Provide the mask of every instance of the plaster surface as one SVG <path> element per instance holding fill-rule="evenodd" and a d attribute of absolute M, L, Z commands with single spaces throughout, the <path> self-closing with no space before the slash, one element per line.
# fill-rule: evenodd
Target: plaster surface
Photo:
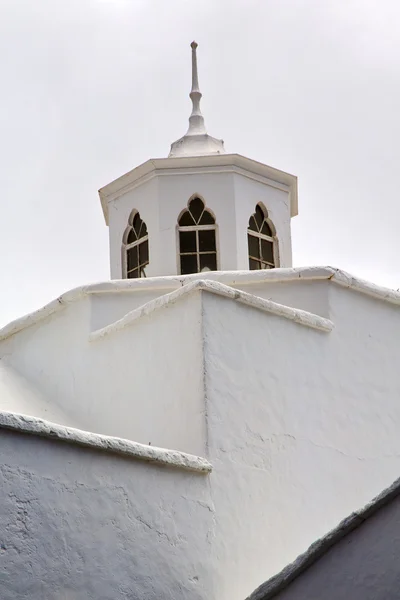
<path fill-rule="evenodd" d="M 0 435 L 0 485 L 1 489 L 0 516 L 0 546 L 1 562 L 0 597 L 4 600 L 113 600 L 121 598 L 165 598 L 205 600 L 214 597 L 209 548 L 213 533 L 213 509 L 205 476 L 147 463 L 20 433 L 1 430 Z"/>
<path fill-rule="evenodd" d="M 219 598 L 245 597 L 270 574 L 277 572 L 315 540 L 358 506 L 365 503 L 395 479 L 400 469 L 400 444 L 398 439 L 400 382 L 393 369 L 399 352 L 396 341 L 400 325 L 400 315 L 397 308 L 332 286 L 335 329 L 328 335 L 272 316 L 262 322 L 260 313 L 238 304 L 222 306 L 222 300 L 216 296 L 205 296 L 204 326 L 207 417 L 208 421 L 208 457 L 213 465 L 213 499 L 219 524 L 213 557 L 219 566 Z M 236 573 L 234 580 L 225 574 Z"/>
<path fill-rule="evenodd" d="M 400 383 L 393 365 L 399 363 L 400 294 L 361 282 L 331 268 L 277 270 L 269 273 L 212 273 L 206 283 L 196 276 L 152 279 L 135 282 L 114 281 L 77 290 L 3 330 L 0 348 L 1 367 L 12 370 L 43 397 L 46 406 L 52 405 L 74 422 L 77 428 L 202 457 L 214 466 L 206 484 L 212 506 L 212 533 L 203 534 L 211 543 L 200 550 L 207 554 L 207 599 L 232 600 L 246 597 L 265 579 L 282 568 L 343 517 L 367 501 L 397 477 L 400 467 L 400 442 L 398 436 Z M 146 502 L 153 507 L 163 481 L 151 475 Z M 189 547 L 177 578 L 186 581 L 193 554 Z M 43 418 L 41 405 L 33 402 L 29 414 Z M 196 527 L 200 539 L 203 526 L 194 519 L 181 527 Z M 7 399 L 7 410 L 12 410 L 12 393 Z M 305 306 L 312 306 L 316 313 L 304 312 Z M 125 479 L 116 466 L 115 477 Z M 285 298 L 285 305 L 275 302 Z"/>

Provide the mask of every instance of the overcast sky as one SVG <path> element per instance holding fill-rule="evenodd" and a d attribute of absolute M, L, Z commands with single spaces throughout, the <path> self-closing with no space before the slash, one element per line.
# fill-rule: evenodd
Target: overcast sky
<path fill-rule="evenodd" d="M 37 308 L 72 287 L 109 278 L 108 235 L 96 190 L 149 158 L 168 156 L 170 143 L 185 133 L 190 109 L 190 43 L 194 38 L 198 43 L 199 77 L 203 97 L 202 106 L 209 134 L 224 139 L 227 151 L 239 153 L 299 176 L 299 215 L 292 221 L 294 265 L 331 265 L 389 287 L 400 288 L 400 201 L 399 174 L 400 152 L 400 0 L 0 0 L 1 148 L 1 193 L 0 248 L 1 272 L 0 324 Z"/>

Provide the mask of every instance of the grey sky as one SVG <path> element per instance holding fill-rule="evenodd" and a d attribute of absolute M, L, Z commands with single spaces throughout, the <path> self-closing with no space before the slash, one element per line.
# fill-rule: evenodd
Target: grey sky
<path fill-rule="evenodd" d="M 400 192 L 398 182 L 400 155 L 400 2 L 394 0 L 69 0 L 0 0 L 1 146 L 1 199 L 0 242 L 1 270 L 0 320 L 1 324 L 39 307 L 71 287 L 109 278 L 108 236 L 96 190 L 149 158 L 167 156 L 170 144 L 185 132 L 190 111 L 190 43 L 194 38 L 199 44 L 199 79 L 203 96 L 202 107 L 210 135 L 224 138 L 227 152 L 237 152 L 299 176 L 299 214 L 293 221 L 294 266 L 331 264 L 383 285 L 400 288 Z"/>

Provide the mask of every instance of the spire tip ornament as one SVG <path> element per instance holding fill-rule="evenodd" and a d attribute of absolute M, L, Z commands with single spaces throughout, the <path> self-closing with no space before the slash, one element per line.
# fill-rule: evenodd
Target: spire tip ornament
<path fill-rule="evenodd" d="M 189 127 L 187 133 L 181 138 L 172 144 L 169 157 L 188 156 L 200 156 L 225 153 L 225 151 L 222 140 L 218 140 L 208 135 L 205 125 L 204 118 L 201 112 L 200 103 L 202 96 L 199 87 L 198 78 L 197 55 L 197 50 L 198 44 L 194 41 L 190 44 L 192 51 L 192 87 L 189 95 L 192 102 L 192 111 L 189 120 Z"/>

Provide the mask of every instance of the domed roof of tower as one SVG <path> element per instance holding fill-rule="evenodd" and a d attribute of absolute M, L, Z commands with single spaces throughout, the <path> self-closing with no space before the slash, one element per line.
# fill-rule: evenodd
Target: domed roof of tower
<path fill-rule="evenodd" d="M 184 136 L 171 144 L 171 149 L 168 157 L 195 156 L 201 156 L 221 154 L 225 154 L 224 144 L 223 140 L 220 140 L 208 135 L 205 125 L 204 118 L 201 112 L 200 106 L 200 102 L 202 95 L 199 89 L 197 65 L 197 55 L 196 51 L 198 45 L 194 40 L 191 44 L 192 52 L 192 88 L 190 94 L 193 106 L 191 114 L 189 118 L 189 126 L 188 130 Z"/>

